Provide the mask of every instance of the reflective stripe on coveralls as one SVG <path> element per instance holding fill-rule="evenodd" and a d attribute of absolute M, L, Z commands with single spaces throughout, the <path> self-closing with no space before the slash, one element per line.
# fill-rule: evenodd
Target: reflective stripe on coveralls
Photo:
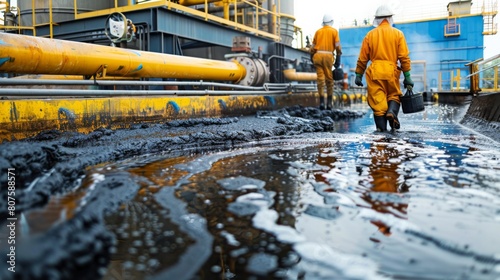
<path fill-rule="evenodd" d="M 388 101 L 393 100 L 400 103 L 399 98 L 402 94 L 399 82 L 401 71 L 397 66 L 397 62 L 400 62 L 402 71 L 406 72 L 411 70 L 409 51 L 404 35 L 401 31 L 392 27 L 385 19 L 378 27 L 368 32 L 363 41 L 357 63 L 356 72 L 362 74 L 366 71 L 366 79 L 368 92 L 367 101 L 373 111 L 375 116 L 385 116 L 388 109 Z M 373 61 L 368 68 L 369 69 L 365 69 L 369 60 Z"/>

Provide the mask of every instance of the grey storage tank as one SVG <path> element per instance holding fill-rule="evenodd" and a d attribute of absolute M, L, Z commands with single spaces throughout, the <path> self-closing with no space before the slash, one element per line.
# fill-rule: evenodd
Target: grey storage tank
<path fill-rule="evenodd" d="M 280 15 L 279 26 L 281 43 L 286 45 L 291 46 L 294 38 L 294 33 L 295 29 L 294 22 L 295 24 L 294 5 L 294 0 L 279 0 L 280 7 L 277 7 L 277 11 Z M 271 11 L 274 5 L 277 5 L 278 1 L 274 0 L 265 0 L 261 2 L 263 7 Z M 263 18 L 262 22 L 268 23 L 272 22 L 269 16 L 268 19 Z M 273 28 L 272 24 L 269 24 L 270 29 Z M 271 29 L 269 33 L 273 33 Z"/>
<path fill-rule="evenodd" d="M 52 11 L 53 23 L 67 21 L 75 19 L 74 15 L 75 11 L 74 2 L 73 0 L 52 0 Z M 112 8 L 116 5 L 114 0 L 101 0 L 95 1 L 85 0 L 77 1 L 77 12 L 79 13 Z M 18 4 L 19 15 L 18 24 L 22 26 L 33 26 L 33 11 L 32 0 L 17 0 Z M 36 25 L 45 24 L 49 24 L 50 10 L 49 0 L 34 0 L 35 23 Z M 123 6 L 127 4 L 128 0 L 119 0 L 119 6 Z"/>

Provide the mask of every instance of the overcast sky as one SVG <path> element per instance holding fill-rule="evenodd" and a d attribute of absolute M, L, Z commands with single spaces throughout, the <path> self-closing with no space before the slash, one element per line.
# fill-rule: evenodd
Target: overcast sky
<path fill-rule="evenodd" d="M 360 23 L 364 19 L 368 19 L 372 22 L 376 9 L 383 4 L 388 4 L 393 10 L 396 22 L 415 19 L 416 17 L 423 18 L 430 18 L 440 16 L 446 16 L 448 3 L 454 1 L 444 0 L 418 0 L 414 1 L 402 0 L 348 0 L 344 1 L 336 0 L 294 0 L 295 25 L 302 28 L 304 37 L 308 35 L 312 36 L 317 29 L 321 27 L 322 18 L 325 13 L 330 13 L 334 18 L 334 26 L 338 28 L 341 26 L 352 25 L 355 19 Z M 500 32 L 495 35 L 488 35 L 484 37 L 485 45 L 484 58 L 488 58 L 492 56 L 500 54 Z M 498 0 L 474 0 L 471 8 L 472 12 L 476 11 L 480 11 L 483 1 L 489 8 L 496 3 L 498 9 Z M 497 24 L 500 20 L 498 14 L 494 19 Z"/>

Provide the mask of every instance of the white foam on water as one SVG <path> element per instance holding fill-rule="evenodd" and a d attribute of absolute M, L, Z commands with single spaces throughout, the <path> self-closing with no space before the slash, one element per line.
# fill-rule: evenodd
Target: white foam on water
<path fill-rule="evenodd" d="M 258 186 L 254 184 L 247 184 L 240 186 L 240 189 L 258 189 Z"/>
<path fill-rule="evenodd" d="M 236 246 L 240 246 L 240 242 L 238 241 L 234 235 L 226 231 L 221 231 L 221 236 L 223 236 L 225 238 L 229 245 Z"/>
<path fill-rule="evenodd" d="M 253 218 L 253 225 L 257 228 L 264 230 L 271 233 L 275 235 L 278 240 L 285 243 L 294 243 L 298 242 L 305 241 L 305 237 L 302 235 L 295 229 L 291 227 L 275 224 L 278 219 L 279 215 L 275 210 L 267 209 L 262 209 L 257 212 Z"/>
<path fill-rule="evenodd" d="M 407 221 L 396 217 L 392 215 L 387 215 L 376 211 L 371 209 L 363 208 L 359 210 L 358 215 L 360 217 L 372 221 L 379 221 L 383 223 L 392 229 L 394 229 L 403 232 L 407 230 L 411 230 L 419 232 L 421 231 L 418 226 Z"/>
<path fill-rule="evenodd" d="M 257 206 L 260 208 L 268 208 L 271 204 L 271 203 L 264 194 L 260 193 L 256 193 L 252 192 L 254 193 L 250 193 L 242 195 L 236 198 L 236 202 L 245 203 L 249 203 Z"/>
<path fill-rule="evenodd" d="M 369 259 L 357 256 L 345 254 L 336 251 L 327 245 L 311 242 L 301 242 L 294 245 L 294 249 L 305 261 L 310 262 L 319 266 L 330 270 L 334 269 L 335 270 L 344 277 L 350 279 L 371 279 L 375 280 L 382 279 L 387 279 L 377 273 L 378 269 L 378 265 Z"/>
<path fill-rule="evenodd" d="M 97 184 L 105 180 L 105 176 L 104 174 L 96 173 L 91 174 L 92 182 L 87 191 L 85 195 L 82 199 L 80 203 L 79 207 L 82 207 L 86 205 L 89 197 L 90 197 L 92 192 L 95 188 Z"/>
<path fill-rule="evenodd" d="M 260 189 L 264 187 L 266 183 L 264 181 L 248 177 L 242 176 L 238 176 L 236 177 L 230 177 L 222 179 L 221 179 L 217 181 L 219 185 L 228 190 L 241 190 L 256 189 Z"/>
<path fill-rule="evenodd" d="M 261 208 L 254 216 L 252 220 L 254 227 L 265 231 L 274 235 L 279 242 L 292 244 L 296 252 L 304 259 L 303 263 L 309 268 L 316 267 L 320 270 L 320 272 L 327 275 L 338 274 L 348 277 L 350 279 L 387 279 L 377 274 L 378 266 L 375 262 L 365 258 L 354 255 L 342 254 L 324 244 L 320 244 L 308 241 L 306 237 L 292 227 L 280 225 L 276 223 L 279 217 L 278 212 L 269 208 L 271 204 L 265 194 L 259 193 L 248 193 L 237 198 L 237 202 L 251 203 Z M 310 267 L 306 264 L 312 262 L 314 265 Z"/>

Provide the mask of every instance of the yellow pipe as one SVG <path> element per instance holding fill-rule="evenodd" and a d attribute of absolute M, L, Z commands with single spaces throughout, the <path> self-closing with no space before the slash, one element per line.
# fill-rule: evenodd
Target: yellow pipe
<path fill-rule="evenodd" d="M 287 69 L 283 71 L 285 78 L 291 81 L 316 81 L 317 79 L 317 75 L 316 73 L 304 72 L 297 73 L 296 70 L 297 69 L 290 68 L 292 69 Z"/>
<path fill-rule="evenodd" d="M 223 16 L 225 20 L 229 20 L 230 11 L 229 2 L 228 0 L 223 0 Z"/>
<path fill-rule="evenodd" d="M 185 6 L 189 6 L 205 4 L 206 1 L 208 1 L 208 3 L 218 2 L 221 0 L 180 0 L 177 2 L 181 5 Z"/>
<path fill-rule="evenodd" d="M 277 5 L 273 4 L 272 9 L 272 31 L 271 33 L 275 35 L 279 35 L 279 31 L 278 33 L 277 30 L 276 26 L 277 26 L 276 6 Z"/>
<path fill-rule="evenodd" d="M 495 66 L 494 69 L 494 87 L 492 87 L 496 90 L 498 90 L 499 83 L 498 78 L 499 77 L 498 72 L 499 74 L 498 68 L 499 70 L 498 66 Z"/>
<path fill-rule="evenodd" d="M 246 69 L 235 60 L 231 61 L 222 61 L 141 51 L 68 41 L 4 33 L 0 33 L 0 72 L 24 74 L 48 74 L 71 75 L 82 75 L 91 76 L 97 74 L 101 71 L 107 76 L 157 78 L 170 78 L 204 80 L 213 80 L 238 82 L 246 76 Z"/>
<path fill-rule="evenodd" d="M 35 4 L 35 0 L 32 0 L 32 25 L 33 27 L 36 26 L 36 14 L 35 16 L 36 11 Z M 34 32 L 36 32 L 36 28 L 33 28 Z M 34 36 L 36 36 L 36 33 L 34 33 Z"/>
<path fill-rule="evenodd" d="M 52 3 L 53 4 L 52 0 L 49 0 L 49 31 L 50 29 L 49 35 L 50 33 L 50 38 L 53 38 L 53 7 Z"/>

